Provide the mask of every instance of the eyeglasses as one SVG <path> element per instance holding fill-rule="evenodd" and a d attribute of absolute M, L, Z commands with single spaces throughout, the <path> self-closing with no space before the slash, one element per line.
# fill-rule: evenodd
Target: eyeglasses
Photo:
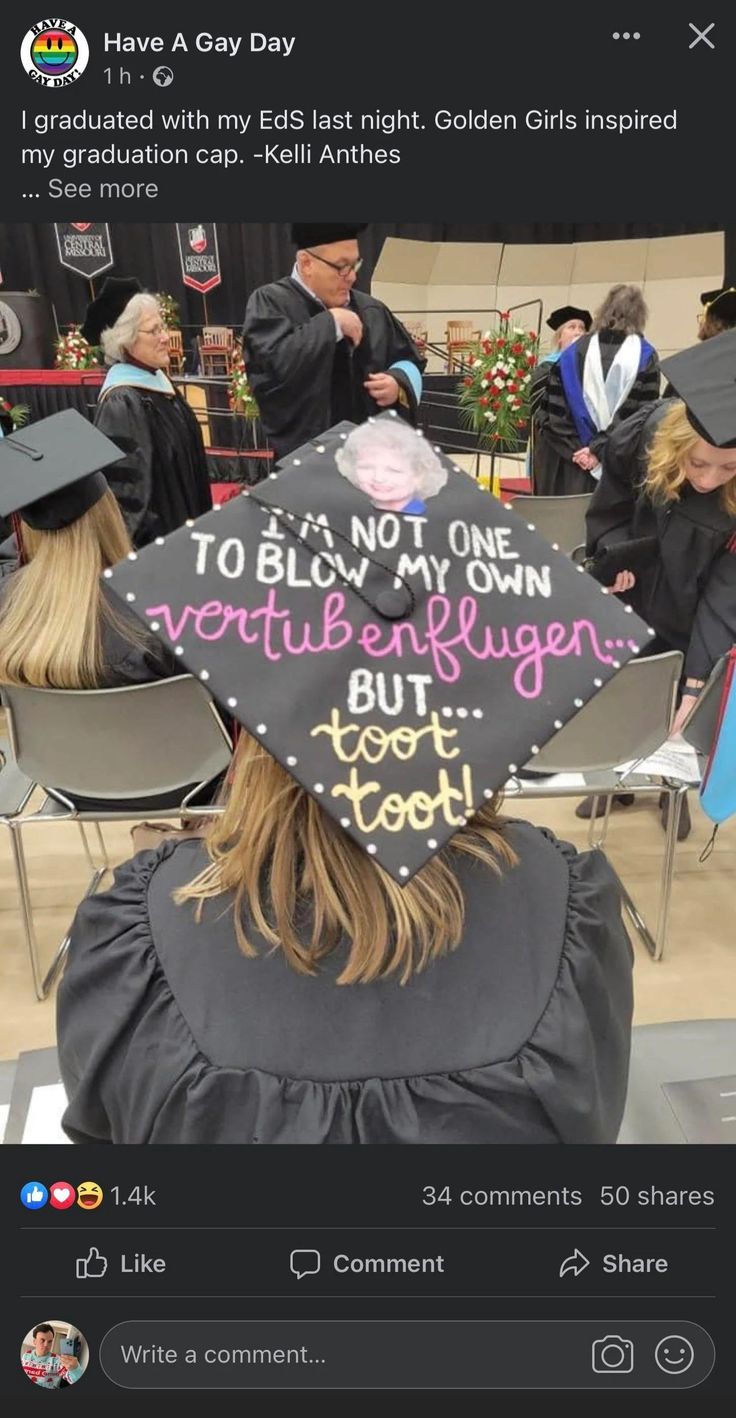
<path fill-rule="evenodd" d="M 168 332 L 164 326 L 160 324 L 150 329 L 139 329 L 138 334 L 148 336 L 159 337 L 163 334 Z"/>
<path fill-rule="evenodd" d="M 307 249 L 307 254 L 333 269 L 341 276 L 346 276 L 352 273 L 357 274 L 361 268 L 363 263 L 363 258 L 359 258 L 353 262 L 348 262 L 336 263 L 328 260 L 320 256 L 315 252 Z"/>

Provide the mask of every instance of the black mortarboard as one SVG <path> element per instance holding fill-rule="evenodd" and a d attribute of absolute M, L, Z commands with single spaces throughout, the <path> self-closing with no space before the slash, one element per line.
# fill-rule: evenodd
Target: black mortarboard
<path fill-rule="evenodd" d="M 242 724 L 397 882 L 404 884 L 653 634 L 630 611 L 400 419 L 388 412 L 358 427 L 343 423 L 291 456 L 257 488 L 140 550 L 104 574 L 113 590 Z"/>
<path fill-rule="evenodd" d="M 700 294 L 701 303 L 707 308 L 708 312 L 725 321 L 736 321 L 736 287 L 730 286 L 706 292 Z"/>
<path fill-rule="evenodd" d="M 357 238 L 366 228 L 369 223 L 294 223 L 291 227 L 291 241 L 299 249 L 306 249 L 313 246 L 329 244 Z"/>
<path fill-rule="evenodd" d="M 87 307 L 84 323 L 81 328 L 82 337 L 92 346 L 98 345 L 103 330 L 114 325 L 131 298 L 142 291 L 142 286 L 136 277 L 117 277 L 111 276 L 106 278 L 98 295 Z"/>
<path fill-rule="evenodd" d="M 685 403 L 691 425 L 706 442 L 715 447 L 736 447 L 736 331 L 729 330 L 666 359 L 661 364 L 662 371 L 678 395 Z"/>
<path fill-rule="evenodd" d="M 570 320 L 581 320 L 585 325 L 586 331 L 589 331 L 592 323 L 592 315 L 588 310 L 568 305 L 551 312 L 546 322 L 547 326 L 555 331 Z"/>
<path fill-rule="evenodd" d="M 109 486 L 100 469 L 120 460 L 124 455 L 117 446 L 76 410 L 69 409 L 32 424 L 0 440 L 0 517 L 19 511 L 25 522 L 35 530 L 58 530 L 71 524 L 97 503 Z"/>

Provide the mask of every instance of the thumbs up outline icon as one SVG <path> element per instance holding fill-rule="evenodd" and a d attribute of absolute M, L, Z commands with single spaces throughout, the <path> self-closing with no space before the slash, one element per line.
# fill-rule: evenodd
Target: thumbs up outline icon
<path fill-rule="evenodd" d="M 91 1246 L 87 1258 L 81 1257 L 76 1259 L 76 1273 L 78 1279 L 101 1278 L 106 1274 L 108 1266 L 107 1258 L 101 1255 L 96 1246 Z"/>

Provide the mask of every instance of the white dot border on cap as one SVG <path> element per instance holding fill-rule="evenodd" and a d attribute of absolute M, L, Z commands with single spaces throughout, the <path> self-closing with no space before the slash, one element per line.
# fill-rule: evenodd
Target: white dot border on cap
<path fill-rule="evenodd" d="M 375 855 L 378 849 L 375 843 L 368 843 L 366 849 L 367 853 L 371 855 Z"/>
<path fill-rule="evenodd" d="M 154 544 L 157 546 L 163 546 L 165 543 L 165 539 L 159 536 L 155 538 Z"/>
<path fill-rule="evenodd" d="M 576 697 L 573 702 L 575 707 L 579 709 L 583 707 L 584 703 L 583 699 L 579 697 Z"/>
<path fill-rule="evenodd" d="M 320 794 L 324 794 L 324 784 L 320 782 L 314 784 L 313 789 L 315 793 Z"/>
<path fill-rule="evenodd" d="M 126 601 L 131 602 L 129 603 L 134 603 L 136 599 L 135 593 L 131 592 L 126 592 Z"/>
<path fill-rule="evenodd" d="M 137 552 L 132 551 L 127 554 L 127 559 L 130 561 L 137 561 L 138 557 Z"/>
<path fill-rule="evenodd" d="M 175 655 L 180 657 L 184 655 L 184 650 L 182 646 L 176 646 L 174 651 Z"/>
<path fill-rule="evenodd" d="M 108 568 L 104 570 L 103 575 L 106 579 L 112 578 L 113 573 L 111 569 Z"/>
<path fill-rule="evenodd" d="M 286 762 L 287 766 L 292 767 L 297 766 L 298 762 L 297 757 L 291 755 L 287 757 Z"/>
<path fill-rule="evenodd" d="M 345 829 L 350 828 L 352 824 L 350 818 L 344 817 L 340 819 L 340 825 Z"/>
<path fill-rule="evenodd" d="M 200 672 L 199 676 L 202 681 L 208 681 L 210 677 L 209 672 L 205 668 Z"/>
<path fill-rule="evenodd" d="M 480 721 L 484 716 L 484 711 L 479 708 L 475 708 L 472 712 L 472 717 Z"/>
<path fill-rule="evenodd" d="M 231 697 L 226 700 L 228 708 L 234 709 L 237 707 L 238 701 L 236 697 Z"/>
<path fill-rule="evenodd" d="M 160 622 L 153 620 L 149 622 L 149 628 L 153 631 L 158 631 L 160 628 Z"/>
<path fill-rule="evenodd" d="M 259 734 L 264 735 L 268 732 L 266 723 L 259 723 L 256 727 L 256 732 Z"/>
<path fill-rule="evenodd" d="M 429 849 L 433 851 L 438 848 L 438 844 L 437 839 L 431 838 L 427 840 L 427 845 Z"/>
<path fill-rule="evenodd" d="M 408 866 L 402 865 L 399 869 L 399 875 L 405 878 L 409 876 L 410 872 Z"/>
<path fill-rule="evenodd" d="M 536 527 L 535 524 L 528 523 L 527 525 L 527 529 L 532 532 L 536 531 Z"/>

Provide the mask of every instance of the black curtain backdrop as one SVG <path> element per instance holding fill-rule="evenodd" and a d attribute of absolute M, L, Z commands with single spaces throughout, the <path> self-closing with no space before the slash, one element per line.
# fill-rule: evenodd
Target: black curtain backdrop
<path fill-rule="evenodd" d="M 436 241 L 482 241 L 512 243 L 550 243 L 669 236 L 725 229 L 725 221 L 697 221 L 675 227 L 632 223 L 464 224 L 422 223 L 372 224 L 360 239 L 365 263 L 358 280 L 359 288 L 369 291 L 372 272 L 387 236 Z M 239 327 L 250 291 L 291 271 L 294 253 L 286 225 L 262 223 L 220 223 L 217 228 L 223 282 L 206 296 L 209 322 Z M 50 224 L 0 223 L 0 268 L 4 290 L 37 291 L 51 301 L 59 327 L 82 320 L 89 297 L 88 281 L 60 266 L 54 230 Z M 204 309 L 202 296 L 182 286 L 175 226 L 170 223 L 110 223 L 114 264 L 109 274 L 137 276 L 146 290 L 169 292 L 179 303 L 183 325 L 202 326 Z M 736 265 L 736 231 L 727 229 L 726 248 Z M 104 275 L 95 281 L 98 292 Z"/>

